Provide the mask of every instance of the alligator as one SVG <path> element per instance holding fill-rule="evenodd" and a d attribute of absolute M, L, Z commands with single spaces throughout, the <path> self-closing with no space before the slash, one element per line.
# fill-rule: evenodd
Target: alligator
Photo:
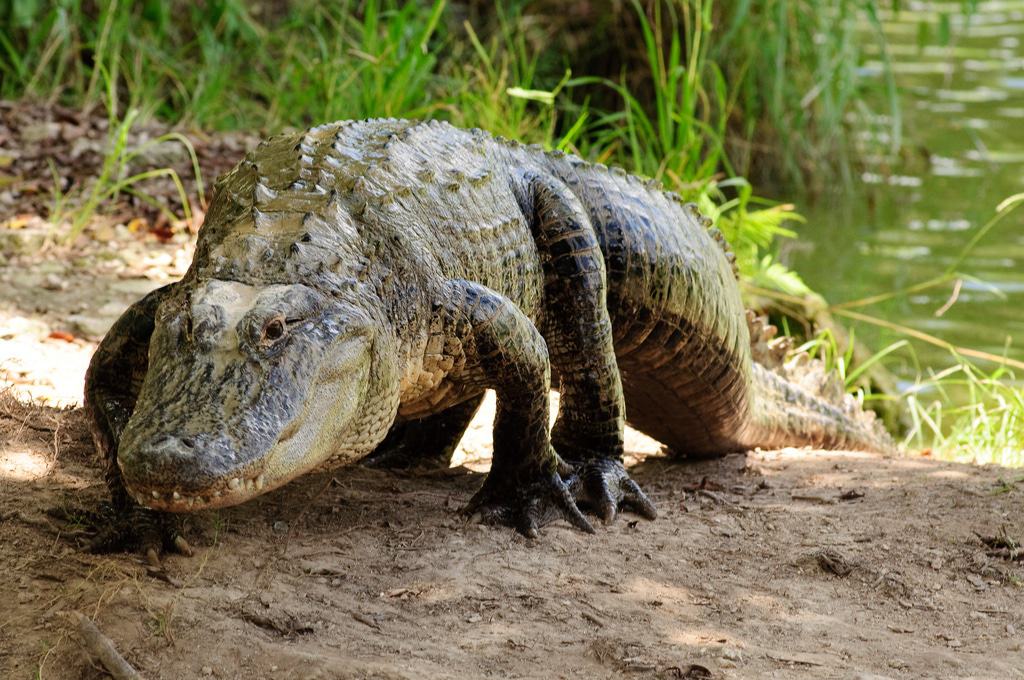
<path fill-rule="evenodd" d="M 894 446 L 884 429 L 821 368 L 784 361 L 789 347 L 765 320 L 747 313 L 741 299 L 733 253 L 706 217 L 660 184 L 581 159 L 438 122 L 382 119 L 338 122 L 268 139 L 217 182 L 192 263 L 182 280 L 154 291 L 129 308 L 100 343 L 86 375 L 85 405 L 116 509 L 159 516 L 239 504 L 313 470 L 368 459 L 387 465 L 446 462 L 490 388 L 497 393 L 492 469 L 467 507 L 488 521 L 510 524 L 528 536 L 560 517 L 586 532 L 594 529 L 583 509 L 608 523 L 623 509 L 654 519 L 657 509 L 621 464 L 626 423 L 660 441 L 674 456 L 691 457 L 791 445 L 888 451 Z M 560 392 L 557 420 L 549 427 L 549 393 Z"/>

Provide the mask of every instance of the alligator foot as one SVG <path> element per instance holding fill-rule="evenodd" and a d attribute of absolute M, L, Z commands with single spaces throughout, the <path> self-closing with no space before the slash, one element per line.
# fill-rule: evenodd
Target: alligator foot
<path fill-rule="evenodd" d="M 594 529 L 578 508 L 567 485 L 556 472 L 539 476 L 538 480 L 528 485 L 516 488 L 506 483 L 491 483 L 494 475 L 489 475 L 483 486 L 474 496 L 464 510 L 467 515 L 479 514 L 483 523 L 502 524 L 513 527 L 526 537 L 537 538 L 539 528 L 559 519 L 564 519 L 577 528 L 588 533 L 594 533 Z"/>
<path fill-rule="evenodd" d="M 84 548 L 95 553 L 106 553 L 124 551 L 136 551 L 145 557 L 148 564 L 155 569 L 162 570 L 160 555 L 172 551 L 187 556 L 194 554 L 191 546 L 182 534 L 183 519 L 178 515 L 150 510 L 134 504 L 121 510 L 106 501 L 96 510 L 57 508 L 49 512 L 52 516 L 66 523 L 84 529 L 76 533 L 87 538 Z"/>
<path fill-rule="evenodd" d="M 611 459 L 595 459 L 582 463 L 570 464 L 575 472 L 568 478 L 569 491 L 580 506 L 598 515 L 605 524 L 612 522 L 620 509 L 633 511 L 650 521 L 657 518 L 657 510 L 654 504 L 629 475 L 620 461 Z"/>

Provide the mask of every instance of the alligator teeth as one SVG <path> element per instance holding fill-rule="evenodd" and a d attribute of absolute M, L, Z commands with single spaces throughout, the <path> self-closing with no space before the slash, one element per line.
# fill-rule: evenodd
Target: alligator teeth
<path fill-rule="evenodd" d="M 265 483 L 265 477 L 261 474 L 256 478 L 255 482 L 255 486 L 257 490 L 262 490 Z"/>
<path fill-rule="evenodd" d="M 238 478 L 232 478 L 228 483 L 229 489 L 234 490 L 238 490 L 242 485 L 242 481 Z"/>
<path fill-rule="evenodd" d="M 151 494 L 153 498 L 159 500 L 160 498 L 160 493 L 155 490 L 151 490 Z"/>
<path fill-rule="evenodd" d="M 179 492 L 176 491 L 172 493 L 172 499 L 176 501 L 181 499 L 181 496 Z"/>
<path fill-rule="evenodd" d="M 213 497 L 215 498 L 219 498 L 221 495 L 221 491 L 219 490 L 215 490 L 212 494 Z"/>

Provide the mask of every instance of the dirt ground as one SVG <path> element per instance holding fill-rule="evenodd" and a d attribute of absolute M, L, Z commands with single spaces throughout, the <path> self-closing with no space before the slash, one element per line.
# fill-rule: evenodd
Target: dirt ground
<path fill-rule="evenodd" d="M 661 518 L 649 523 L 627 515 L 590 537 L 557 523 L 530 541 L 507 529 L 476 525 L 458 514 L 488 468 L 490 404 L 473 425 L 451 469 L 419 474 L 385 472 L 357 466 L 308 477 L 240 507 L 193 516 L 188 531 L 197 555 L 166 557 L 164 578 L 156 577 L 136 554 L 92 555 L 80 547 L 81 536 L 48 515 L 55 508 L 95 508 L 106 494 L 77 405 L 87 360 L 104 330 L 130 301 L 182 273 L 191 257 L 191 234 L 151 221 L 149 232 L 131 228 L 131 211 L 91 227 L 73 244 L 56 245 L 40 215 L 43 181 L 9 170 L 0 197 L 0 310 L 0 678 L 108 678 L 84 647 L 69 614 L 79 612 L 90 618 L 145 678 L 607 678 L 1024 678 L 1024 558 L 1011 540 L 1024 538 L 1024 471 L 938 462 L 919 455 L 902 458 L 793 449 L 742 454 L 700 463 L 677 463 L 660 456 L 656 442 L 629 432 L 631 472 L 660 506 Z M 44 167 L 51 150 L 23 151 L 39 113 L 0 106 L 0 168 Z M 103 128 L 58 111 L 37 134 L 99 140 Z M 68 179 L 89 176 L 97 142 L 88 141 L 60 164 L 79 167 Z M 200 158 L 223 160 L 226 154 L 199 147 Z"/>
<path fill-rule="evenodd" d="M 169 580 L 154 578 L 136 555 L 89 555 L 47 517 L 48 508 L 96 505 L 105 493 L 78 412 L 32 406 L 8 397 L 0 409 L 0 580 L 0 676 L 7 678 L 105 678 L 83 648 L 66 613 L 78 610 L 92 619 L 146 678 L 450 678 L 454 677 L 865 678 L 1024 678 L 1023 564 L 991 552 L 976 536 L 1020 531 L 1024 484 L 1020 471 L 965 466 L 922 459 L 799 450 L 747 453 L 695 464 L 675 464 L 655 454 L 635 456 L 632 474 L 658 502 L 662 517 L 651 523 L 626 516 L 591 537 L 557 524 L 531 542 L 506 529 L 468 523 L 457 512 L 481 481 L 481 455 L 489 447 L 486 422 L 478 421 L 461 453 L 471 464 L 429 474 L 400 474 L 354 467 L 309 477 L 243 506 L 195 517 L 190 529 L 197 555 L 165 558 Z"/>

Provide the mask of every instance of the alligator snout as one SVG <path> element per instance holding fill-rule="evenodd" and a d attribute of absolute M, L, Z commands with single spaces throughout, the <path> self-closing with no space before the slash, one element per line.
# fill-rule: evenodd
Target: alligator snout
<path fill-rule="evenodd" d="M 153 455 L 175 459 L 175 460 L 194 457 L 195 453 L 196 437 L 178 437 L 167 435 L 159 438 L 152 446 L 150 455 Z"/>
<path fill-rule="evenodd" d="M 140 500 L 149 505 L 155 505 L 150 499 L 160 500 L 161 491 L 188 498 L 218 495 L 226 479 L 251 477 L 255 474 L 245 468 L 252 467 L 239 456 L 232 441 L 224 435 L 200 434 L 177 435 L 161 434 L 146 441 L 135 443 L 119 452 L 118 458 L 128 489 Z"/>

